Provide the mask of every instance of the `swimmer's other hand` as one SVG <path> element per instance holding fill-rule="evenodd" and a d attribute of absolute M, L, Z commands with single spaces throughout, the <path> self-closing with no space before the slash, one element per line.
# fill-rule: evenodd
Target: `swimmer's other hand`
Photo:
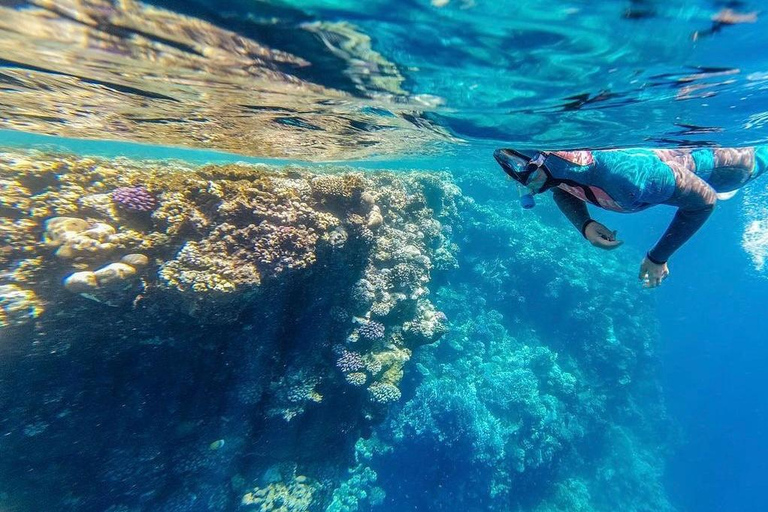
<path fill-rule="evenodd" d="M 648 288 L 654 288 L 659 286 L 670 274 L 667 263 L 657 264 L 644 257 L 640 267 L 639 280 L 643 283 L 643 287 Z"/>
<path fill-rule="evenodd" d="M 612 231 L 604 225 L 596 221 L 591 221 L 584 227 L 584 236 L 590 243 L 596 247 L 608 250 L 612 250 L 622 245 L 623 241 L 616 239 L 617 231 Z"/>

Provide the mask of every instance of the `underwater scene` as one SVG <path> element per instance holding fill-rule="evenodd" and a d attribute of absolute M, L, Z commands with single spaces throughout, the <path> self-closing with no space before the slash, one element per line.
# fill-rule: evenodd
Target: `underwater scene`
<path fill-rule="evenodd" d="M 768 510 L 768 318 L 768 13 L 758 0 L 501 0 L 156 0 L 0 0 L 0 512 L 431 512 L 763 512 Z"/>

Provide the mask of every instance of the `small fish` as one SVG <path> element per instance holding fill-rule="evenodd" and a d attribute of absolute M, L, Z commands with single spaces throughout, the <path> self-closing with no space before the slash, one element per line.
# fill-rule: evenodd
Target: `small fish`
<path fill-rule="evenodd" d="M 212 450 L 217 450 L 221 448 L 225 445 L 225 440 L 221 439 L 220 439 L 213 442 L 209 445 L 209 449 Z"/>

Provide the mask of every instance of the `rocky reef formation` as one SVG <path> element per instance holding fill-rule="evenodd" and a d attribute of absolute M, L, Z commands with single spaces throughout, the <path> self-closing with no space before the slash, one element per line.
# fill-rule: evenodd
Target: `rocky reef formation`
<path fill-rule="evenodd" d="M 552 227 L 509 207 L 504 189 L 492 188 L 480 173 L 387 172 L 325 167 L 238 165 L 191 167 L 180 162 L 136 162 L 34 152 L 1 152 L 0 159 L 0 405 L 3 409 L 0 472 L 0 505 L 13 510 L 140 511 L 223 511 L 230 510 L 350 512 L 367 509 L 584 511 L 671 510 L 660 484 L 665 444 L 664 415 L 654 373 L 654 333 L 646 293 L 632 288 L 631 263 L 616 253 L 598 253 L 561 225 Z"/>

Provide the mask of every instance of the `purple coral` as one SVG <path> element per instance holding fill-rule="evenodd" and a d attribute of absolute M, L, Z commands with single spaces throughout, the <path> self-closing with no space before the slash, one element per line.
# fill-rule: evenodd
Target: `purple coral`
<path fill-rule="evenodd" d="M 119 187 L 112 192 L 112 199 L 121 209 L 132 212 L 151 212 L 157 206 L 157 202 L 155 198 L 147 189 L 142 186 L 136 186 L 132 187 Z"/>
<path fill-rule="evenodd" d="M 337 367 L 343 372 L 358 372 L 364 368 L 365 364 L 360 354 L 352 351 L 343 350 L 336 362 Z"/>
<path fill-rule="evenodd" d="M 382 323 L 375 321 L 370 321 L 363 325 L 359 329 L 359 335 L 369 340 L 373 341 L 377 341 L 383 339 L 385 331 L 385 327 Z"/>

